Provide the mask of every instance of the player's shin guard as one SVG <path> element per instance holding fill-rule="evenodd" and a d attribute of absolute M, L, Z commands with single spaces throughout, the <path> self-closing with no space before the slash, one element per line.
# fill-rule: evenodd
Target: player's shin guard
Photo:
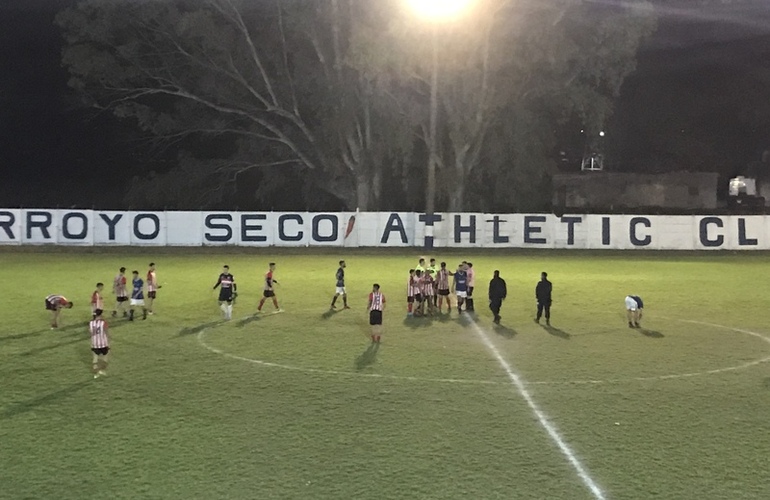
<path fill-rule="evenodd" d="M 226 318 L 229 319 L 227 320 L 232 319 L 232 315 L 233 307 L 231 304 L 226 306 Z"/>

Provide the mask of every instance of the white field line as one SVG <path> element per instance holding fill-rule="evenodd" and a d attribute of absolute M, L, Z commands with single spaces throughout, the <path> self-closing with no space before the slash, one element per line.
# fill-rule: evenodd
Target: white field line
<path fill-rule="evenodd" d="M 573 467 L 581 480 L 597 500 L 605 500 L 604 494 L 596 483 L 553 425 L 534 400 L 520 377 L 513 369 L 509 362 L 504 358 L 485 332 L 481 329 L 477 323 L 471 319 L 471 324 L 479 337 L 492 353 L 509 378 L 512 384 L 526 402 L 537 418 L 540 423 L 565 457 Z"/>

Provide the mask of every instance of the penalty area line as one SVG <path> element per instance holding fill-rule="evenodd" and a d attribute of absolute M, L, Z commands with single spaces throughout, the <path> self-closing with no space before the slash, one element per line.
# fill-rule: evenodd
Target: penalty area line
<path fill-rule="evenodd" d="M 471 319 L 470 322 L 478 336 L 493 355 L 506 373 L 512 384 L 520 395 L 525 401 L 549 436 L 572 466 L 581 480 L 597 500 L 606 500 L 604 494 L 568 445 L 545 414 L 537 404 L 527 389 L 525 383 L 508 362 L 477 323 Z"/>

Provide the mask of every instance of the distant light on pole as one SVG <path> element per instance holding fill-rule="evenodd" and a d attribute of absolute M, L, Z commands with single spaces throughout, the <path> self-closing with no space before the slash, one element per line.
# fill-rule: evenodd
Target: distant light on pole
<path fill-rule="evenodd" d="M 405 0 L 412 10 L 422 17 L 435 21 L 448 20 L 460 15 L 472 4 L 474 0 Z"/>
<path fill-rule="evenodd" d="M 600 137 L 604 137 L 605 136 L 605 132 L 604 131 L 600 131 L 599 134 Z"/>

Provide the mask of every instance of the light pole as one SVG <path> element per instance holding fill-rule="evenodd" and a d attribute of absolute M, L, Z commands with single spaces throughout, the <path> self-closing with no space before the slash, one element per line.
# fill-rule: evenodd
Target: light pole
<path fill-rule="evenodd" d="M 405 0 L 413 11 L 431 23 L 432 53 L 430 87 L 429 129 L 427 141 L 428 154 L 427 177 L 426 204 L 425 211 L 428 216 L 432 216 L 435 210 L 436 192 L 436 173 L 438 161 L 438 142 L 437 133 L 438 111 L 438 88 L 439 70 L 438 23 L 454 20 L 465 11 L 474 0 Z M 432 219 L 426 227 L 426 236 L 432 237 Z"/>

